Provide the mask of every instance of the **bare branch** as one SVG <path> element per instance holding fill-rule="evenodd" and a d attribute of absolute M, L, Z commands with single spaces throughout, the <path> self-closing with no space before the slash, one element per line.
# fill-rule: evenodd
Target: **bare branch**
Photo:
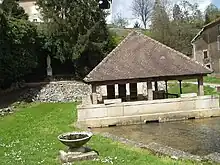
<path fill-rule="evenodd" d="M 143 24 L 145 29 L 146 29 L 147 25 L 148 20 L 149 21 L 153 8 L 153 0 L 133 0 L 132 7 L 133 15 L 139 18 L 139 20 L 140 18 Z"/>

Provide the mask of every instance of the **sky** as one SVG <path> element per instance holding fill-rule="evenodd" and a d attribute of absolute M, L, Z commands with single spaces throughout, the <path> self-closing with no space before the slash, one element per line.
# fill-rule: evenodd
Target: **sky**
<path fill-rule="evenodd" d="M 131 5 L 133 0 L 113 0 L 112 7 L 112 13 L 107 19 L 108 23 L 111 23 L 112 19 L 119 13 L 120 13 L 122 17 L 127 19 L 129 22 L 129 26 L 127 27 L 132 27 L 136 21 L 137 21 L 132 14 Z M 201 10 L 204 11 L 207 6 L 211 3 L 213 3 L 220 8 L 220 0 L 187 0 L 193 3 L 197 2 L 199 5 Z M 174 3 L 180 1 L 178 0 L 172 0 L 173 2 Z"/>

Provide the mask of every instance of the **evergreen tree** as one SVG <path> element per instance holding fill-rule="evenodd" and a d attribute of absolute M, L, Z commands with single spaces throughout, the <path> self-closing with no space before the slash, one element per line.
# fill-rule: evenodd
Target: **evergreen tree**
<path fill-rule="evenodd" d="M 68 60 L 72 60 L 77 68 L 80 67 L 79 72 L 84 72 L 82 76 L 91 70 L 97 63 L 101 61 L 104 56 L 108 53 L 110 48 L 106 47 L 109 43 L 109 34 L 105 20 L 106 14 L 99 8 L 97 0 L 66 0 L 62 1 L 58 0 L 37 0 L 37 5 L 38 5 L 45 22 L 47 25 L 47 34 L 50 38 L 47 43 L 46 46 L 54 56 L 62 61 Z"/>
<path fill-rule="evenodd" d="M 173 17 L 174 21 L 181 21 L 183 17 L 182 12 L 179 5 L 177 4 L 175 4 L 173 8 Z"/>
<path fill-rule="evenodd" d="M 220 17 L 220 9 L 219 11 L 218 7 L 211 3 L 206 9 L 205 12 L 205 24 L 207 24 L 215 20 Z"/>
<path fill-rule="evenodd" d="M 151 23 L 152 21 L 151 28 L 152 34 L 156 40 L 157 40 L 165 44 L 170 44 L 168 43 L 169 33 L 169 25 L 170 21 L 167 13 L 165 9 L 165 6 L 162 5 L 160 0 L 155 0 L 155 4 L 154 5 L 152 18 Z"/>
<path fill-rule="evenodd" d="M 19 5 L 18 1 L 16 0 L 3 0 L 2 5 L 1 3 L 0 7 L 3 11 L 6 16 L 15 18 L 20 19 L 26 19 L 26 20 L 28 19 L 28 15 L 26 14 L 24 9 L 20 6 Z"/>

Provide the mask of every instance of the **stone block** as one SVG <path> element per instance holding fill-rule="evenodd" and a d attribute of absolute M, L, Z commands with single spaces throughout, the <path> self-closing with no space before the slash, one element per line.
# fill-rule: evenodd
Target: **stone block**
<path fill-rule="evenodd" d="M 219 108 L 219 97 L 211 96 L 200 96 L 196 101 L 196 109 L 208 109 L 215 108 Z"/>
<path fill-rule="evenodd" d="M 118 122 L 117 125 L 128 125 L 141 124 L 142 123 L 141 120 L 141 116 L 125 116 L 127 117 L 122 117 L 117 119 Z"/>
<path fill-rule="evenodd" d="M 197 97 L 197 93 L 189 93 L 185 94 L 181 94 L 181 98 L 188 98 Z"/>
<path fill-rule="evenodd" d="M 195 110 L 196 108 L 196 103 L 195 99 L 181 99 L 180 106 L 179 110 L 182 111 Z"/>
<path fill-rule="evenodd" d="M 84 109 L 85 111 L 85 119 L 100 118 L 102 118 L 107 117 L 108 113 L 107 112 L 107 108 L 105 107 L 96 107 L 98 108 L 93 107 L 89 109 Z"/>
<path fill-rule="evenodd" d="M 114 104 L 118 104 L 122 102 L 122 99 L 106 99 L 108 100 L 104 100 L 104 104 L 107 105 Z"/>
<path fill-rule="evenodd" d="M 87 96 L 83 96 L 82 99 L 82 105 L 91 105 L 92 104 L 92 100 L 90 95 L 85 95 Z"/>
<path fill-rule="evenodd" d="M 67 162 L 71 163 L 76 161 L 91 160 L 98 157 L 98 154 L 97 153 L 93 151 L 84 153 L 78 152 L 71 152 L 59 151 L 59 157 L 62 163 L 69 163 Z"/>
<path fill-rule="evenodd" d="M 130 105 L 132 106 L 126 105 L 124 107 L 124 116 L 139 115 L 147 114 L 160 113 L 167 112 L 178 111 L 179 109 L 180 102 L 168 102 L 166 103 L 158 103 L 152 104 L 148 103 L 144 104 L 146 103 L 135 105 Z"/>
<path fill-rule="evenodd" d="M 123 104 L 118 104 L 114 105 L 110 106 L 112 105 L 108 106 L 107 107 L 108 115 L 106 116 L 111 117 L 117 117 L 125 115 L 124 114 L 124 108 Z"/>
<path fill-rule="evenodd" d="M 139 115 L 142 110 L 143 112 L 143 109 L 147 106 L 143 104 L 141 105 L 142 104 L 138 105 L 125 105 L 124 108 L 124 116 L 126 116 Z"/>
<path fill-rule="evenodd" d="M 85 112 L 87 111 L 83 110 L 79 110 L 79 108 L 77 112 L 78 120 L 78 121 L 82 121 L 86 119 L 87 117 Z"/>

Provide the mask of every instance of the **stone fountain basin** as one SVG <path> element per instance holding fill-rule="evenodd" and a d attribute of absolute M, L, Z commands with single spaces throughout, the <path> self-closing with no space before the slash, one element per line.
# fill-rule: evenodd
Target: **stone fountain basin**
<path fill-rule="evenodd" d="M 65 133 L 58 136 L 59 141 L 70 148 L 79 148 L 81 147 L 89 141 L 93 135 L 91 132 L 67 132 L 69 133 Z"/>

